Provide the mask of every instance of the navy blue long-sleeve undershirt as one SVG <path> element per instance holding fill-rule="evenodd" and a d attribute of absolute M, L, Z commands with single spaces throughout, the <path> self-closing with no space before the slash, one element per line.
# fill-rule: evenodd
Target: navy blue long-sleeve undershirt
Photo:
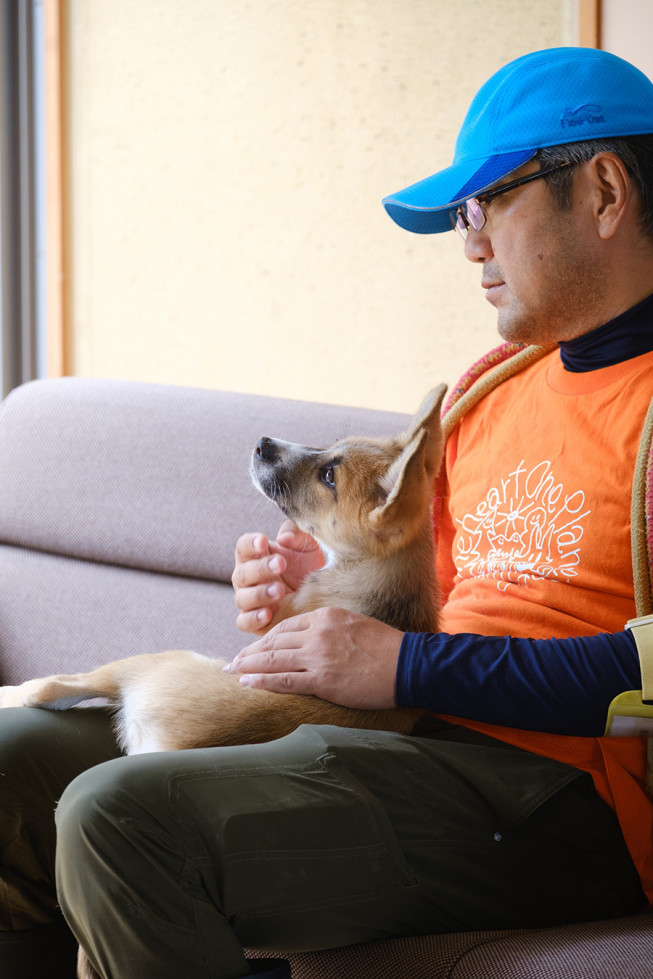
<path fill-rule="evenodd" d="M 560 639 L 531 639 L 460 634 L 406 634 L 402 642 L 396 678 L 396 698 L 399 706 L 409 706 L 499 725 L 576 736 L 600 736 L 604 730 L 610 700 L 625 690 L 641 689 L 641 673 L 635 641 L 629 630 L 622 633 Z M 560 354 L 566 369 L 576 372 L 597 370 L 653 350 L 653 295 L 606 324 L 578 338 L 560 344 Z"/>
<path fill-rule="evenodd" d="M 621 633 L 561 639 L 532 639 L 492 636 L 406 633 L 402 641 L 396 679 L 397 706 L 408 706 L 504 726 L 576 736 L 600 736 L 604 731 L 608 707 L 612 699 L 622 691 L 641 688 L 641 676 L 636 644 L 629 630 Z"/>

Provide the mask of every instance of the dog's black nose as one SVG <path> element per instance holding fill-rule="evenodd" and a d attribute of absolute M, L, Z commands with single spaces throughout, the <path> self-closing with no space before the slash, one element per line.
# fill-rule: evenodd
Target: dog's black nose
<path fill-rule="evenodd" d="M 261 437 L 258 442 L 256 448 L 256 455 L 262 460 L 266 462 L 275 462 L 278 458 L 278 451 L 274 440 L 267 437 Z"/>

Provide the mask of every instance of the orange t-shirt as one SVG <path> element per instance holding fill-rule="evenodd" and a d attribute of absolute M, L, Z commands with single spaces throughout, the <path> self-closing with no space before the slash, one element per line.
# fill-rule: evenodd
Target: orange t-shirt
<path fill-rule="evenodd" d="M 447 442 L 445 503 L 438 528 L 438 574 L 444 597 L 441 631 L 544 638 L 623 631 L 626 621 L 635 615 L 630 537 L 630 505 L 634 469 L 643 422 L 652 395 L 653 352 L 588 374 L 567 372 L 556 350 L 491 392 L 463 418 Z M 598 793 L 614 808 L 649 899 L 653 902 L 653 805 L 644 790 L 647 746 L 642 738 L 576 738 L 500 727 L 466 720 L 461 722 L 494 737 L 592 773 Z"/>

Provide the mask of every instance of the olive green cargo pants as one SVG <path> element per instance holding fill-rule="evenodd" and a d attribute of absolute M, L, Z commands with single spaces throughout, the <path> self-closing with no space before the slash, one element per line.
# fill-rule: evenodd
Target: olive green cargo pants
<path fill-rule="evenodd" d="M 0 972 L 4 979 L 31 979 L 29 949 L 39 948 L 40 964 L 72 949 L 57 904 L 104 979 L 177 979 L 181 976 L 233 979 L 249 973 L 242 947 L 281 951 L 315 949 L 387 937 L 483 928 L 521 927 L 615 916 L 639 910 L 645 901 L 613 812 L 598 799 L 588 775 L 454 727 L 426 739 L 308 725 L 280 741 L 262 745 L 118 757 L 106 713 L 98 708 L 57 713 L 23 708 L 0 711 Z M 56 806 L 56 889 L 54 810 Z"/>

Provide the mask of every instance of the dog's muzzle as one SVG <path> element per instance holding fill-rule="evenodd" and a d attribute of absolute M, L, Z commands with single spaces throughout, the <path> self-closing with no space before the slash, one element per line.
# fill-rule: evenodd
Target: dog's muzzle
<path fill-rule="evenodd" d="M 285 515 L 292 518 L 295 511 L 293 486 L 302 485 L 301 465 L 319 451 L 305 446 L 263 436 L 258 441 L 252 454 L 251 473 L 254 484 L 263 494 L 276 503 Z"/>
<path fill-rule="evenodd" d="M 254 485 L 262 493 L 277 504 L 284 514 L 288 515 L 288 510 L 286 502 L 287 486 L 284 477 L 284 469 L 283 462 L 284 456 L 283 443 L 268 437 L 261 437 L 258 442 L 252 454 L 251 465 L 251 474 Z"/>

